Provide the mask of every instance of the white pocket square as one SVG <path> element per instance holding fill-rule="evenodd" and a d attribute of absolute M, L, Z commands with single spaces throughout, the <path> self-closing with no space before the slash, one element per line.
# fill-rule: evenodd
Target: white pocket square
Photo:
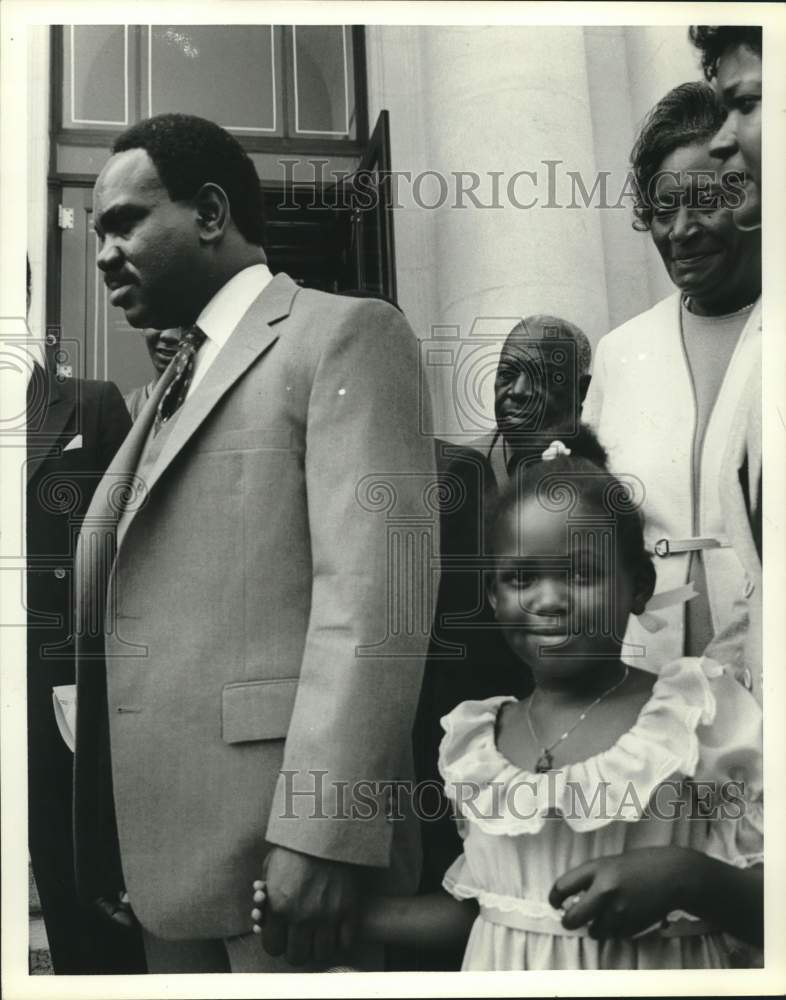
<path fill-rule="evenodd" d="M 76 684 L 72 685 L 64 685 L 53 687 L 53 702 L 55 717 L 59 731 L 64 741 L 70 750 L 74 753 L 75 747 L 76 703 Z"/>
<path fill-rule="evenodd" d="M 81 434 L 78 434 L 69 441 L 65 446 L 63 450 L 65 451 L 78 449 L 83 447 L 83 438 Z"/>

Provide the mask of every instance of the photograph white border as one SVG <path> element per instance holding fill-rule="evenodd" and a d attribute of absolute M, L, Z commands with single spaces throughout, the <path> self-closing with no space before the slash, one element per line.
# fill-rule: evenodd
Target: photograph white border
<path fill-rule="evenodd" d="M 782 53 L 786 50 L 786 9 L 777 4 L 526 3 L 482 4 L 393 3 L 205 2 L 143 2 L 123 4 L 5 0 L 0 9 L 2 44 L 0 51 L 0 137 L 4 183 L 0 192 L 0 220 L 3 253 L 0 280 L 0 320 L 3 336 L 23 329 L 27 193 L 26 141 L 27 133 L 26 24 L 235 23 L 566 24 L 622 24 L 763 23 L 765 27 L 765 155 L 763 177 L 767 209 L 764 252 L 764 500 L 765 683 L 765 789 L 771 791 L 764 816 L 767 858 L 765 970 L 615 972 L 433 973 L 330 975 L 272 974 L 261 984 L 258 976 L 242 975 L 120 977 L 28 977 L 27 970 L 26 759 L 24 696 L 24 616 L 4 573 L 0 573 L 4 658 L 0 682 L 3 796 L 2 961 L 3 995 L 11 1000 L 33 997 L 258 997 L 260 993 L 279 996 L 499 996 L 716 995 L 782 994 L 786 988 L 785 856 L 786 802 L 784 764 L 786 745 L 783 650 L 786 646 L 784 564 L 786 550 L 784 472 L 786 376 L 784 277 L 786 270 L 783 168 L 786 157 L 782 108 L 786 107 L 786 80 Z M 19 498 L 4 488 L 0 528 L 6 539 L 21 529 Z M 25 448 L 0 447 L 0 475 L 4 483 L 16 481 Z M 25 406 L 19 387 L 1 395 L 0 428 Z"/>

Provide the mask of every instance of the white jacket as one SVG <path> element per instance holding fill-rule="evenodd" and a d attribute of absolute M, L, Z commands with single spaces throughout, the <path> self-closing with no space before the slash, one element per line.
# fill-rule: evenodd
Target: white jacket
<path fill-rule="evenodd" d="M 699 496 L 693 496 L 692 455 L 696 410 L 694 387 L 683 344 L 680 320 L 680 293 L 675 293 L 603 337 L 597 347 L 592 380 L 583 411 L 583 420 L 592 426 L 608 451 L 610 467 L 616 474 L 637 476 L 644 488 L 645 543 L 650 551 L 665 550 L 663 539 L 673 542 L 699 537 L 714 538 L 728 544 L 729 533 L 720 496 L 721 464 L 745 387 L 760 364 L 761 302 L 754 307 L 732 355 L 705 432 L 701 460 Z M 657 672 L 666 663 L 684 654 L 685 603 L 681 601 L 656 612 L 662 626 L 655 632 L 647 631 L 635 617 L 630 620 L 622 657 L 630 663 Z M 733 547 L 702 549 L 714 632 L 725 630 L 733 618 L 733 604 L 745 588 L 745 570 Z M 656 596 L 687 583 L 689 552 L 653 557 L 657 573 Z"/>

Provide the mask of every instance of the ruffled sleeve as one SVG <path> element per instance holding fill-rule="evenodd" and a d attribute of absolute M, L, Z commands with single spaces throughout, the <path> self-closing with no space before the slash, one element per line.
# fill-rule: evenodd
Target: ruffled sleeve
<path fill-rule="evenodd" d="M 455 802 L 460 814 L 489 834 L 514 836 L 540 832 L 547 818 L 557 813 L 576 832 L 589 832 L 615 821 L 639 821 L 656 787 L 668 778 L 694 776 L 701 756 L 697 728 L 711 726 L 715 717 L 716 706 L 709 679 L 700 659 L 684 658 L 664 667 L 634 725 L 609 749 L 583 761 L 543 774 L 520 769 L 496 750 L 494 729 L 497 715 L 503 705 L 516 699 L 499 696 L 485 701 L 463 702 L 441 720 L 445 735 L 440 746 L 439 765 L 448 797 Z"/>
<path fill-rule="evenodd" d="M 702 667 L 709 678 L 717 709 L 713 722 L 698 729 L 700 759 L 697 768 L 697 789 L 712 812 L 706 854 L 741 868 L 763 862 L 763 764 L 762 755 L 763 737 L 761 708 L 753 695 L 737 682 L 728 669 L 709 659 L 704 659 Z"/>

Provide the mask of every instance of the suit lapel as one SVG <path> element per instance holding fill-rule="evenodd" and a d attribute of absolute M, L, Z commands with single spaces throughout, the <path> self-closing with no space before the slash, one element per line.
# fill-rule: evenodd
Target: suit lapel
<path fill-rule="evenodd" d="M 280 336 L 274 325 L 289 315 L 294 298 L 300 288 L 284 273 L 276 276 L 252 304 L 219 353 L 200 384 L 199 389 L 181 410 L 155 464 L 147 477 L 145 492 L 149 495 L 160 478 L 219 402 L 250 367 Z M 135 470 L 152 423 L 157 405 L 169 380 L 162 378 L 132 432 L 141 424 L 141 438 L 134 451 L 130 472 Z M 119 525 L 117 543 L 118 549 L 129 526 L 140 506 L 134 505 L 133 509 L 127 510 Z"/>
<path fill-rule="evenodd" d="M 140 491 L 134 487 L 134 474 L 139 462 L 160 399 L 174 374 L 174 370 L 171 365 L 163 374 L 154 388 L 145 406 L 113 458 L 95 492 L 85 517 L 85 522 L 94 522 L 116 521 Z"/>
<path fill-rule="evenodd" d="M 62 446 L 61 435 L 75 408 L 75 397 L 71 386 L 60 386 L 54 377 L 36 364 L 28 389 L 27 402 L 27 482 L 29 483 L 44 460 Z"/>

